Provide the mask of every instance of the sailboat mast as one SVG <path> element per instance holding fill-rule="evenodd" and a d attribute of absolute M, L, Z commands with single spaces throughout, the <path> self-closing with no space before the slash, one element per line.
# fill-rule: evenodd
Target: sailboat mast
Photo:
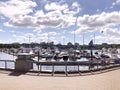
<path fill-rule="evenodd" d="M 48 34 L 48 44 L 49 42 L 49 32 Z"/>
<path fill-rule="evenodd" d="M 83 35 L 83 47 L 84 45 L 84 33 Z"/>
<path fill-rule="evenodd" d="M 30 34 L 28 38 L 29 38 L 29 49 L 31 46 L 30 45 L 30 41 L 31 37 Z"/>
<path fill-rule="evenodd" d="M 75 45 L 75 29 L 74 31 L 74 47 Z"/>
<path fill-rule="evenodd" d="M 95 43 L 95 32 L 94 34 L 94 45 Z"/>

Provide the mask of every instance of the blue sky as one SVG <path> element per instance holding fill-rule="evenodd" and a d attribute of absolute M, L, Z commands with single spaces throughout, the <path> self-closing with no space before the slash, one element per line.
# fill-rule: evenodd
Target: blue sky
<path fill-rule="evenodd" d="M 99 44 L 103 43 L 107 43 L 114 44 L 112 43 L 120 44 L 120 0 L 0 0 L 0 43 L 12 43 L 16 42 L 23 43 L 29 43 L 29 39 L 30 37 L 30 42 L 43 42 L 43 41 L 47 42 L 51 42 L 52 41 L 57 44 L 58 43 L 65 44 L 69 42 L 75 43 L 74 42 L 74 33 L 75 35 L 75 42 L 77 42 L 81 44 L 83 44 L 83 35 L 84 37 L 84 43 L 87 44 L 89 43 L 91 39 L 95 39 L 93 43 Z"/>

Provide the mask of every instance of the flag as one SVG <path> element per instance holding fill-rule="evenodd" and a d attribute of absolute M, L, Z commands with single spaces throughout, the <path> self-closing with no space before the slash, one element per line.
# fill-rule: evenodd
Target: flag
<path fill-rule="evenodd" d="M 91 62 L 92 64 L 93 56 L 93 50 L 92 52 L 93 45 L 93 41 L 92 39 L 89 43 L 89 45 L 88 45 L 90 50 L 91 56 Z"/>
<path fill-rule="evenodd" d="M 92 39 L 89 43 L 89 45 L 88 45 L 90 49 L 93 47 L 93 41 Z"/>

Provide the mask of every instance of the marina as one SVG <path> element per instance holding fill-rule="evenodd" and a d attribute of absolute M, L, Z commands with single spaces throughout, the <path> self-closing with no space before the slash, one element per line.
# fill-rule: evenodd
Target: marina
<path fill-rule="evenodd" d="M 120 28 L 120 0 L 0 0 L 0 90 L 120 90 Z"/>
<path fill-rule="evenodd" d="M 26 52 L 28 53 L 23 52 L 18 54 L 17 57 L 15 54 L 15 56 L 2 52 L 0 52 L 1 56 L 0 54 L 0 68 L 5 69 L 9 69 L 16 70 L 16 66 L 19 65 L 21 66 L 18 67 L 25 67 L 23 66 L 22 66 L 22 62 L 21 64 L 17 64 L 16 65 L 17 61 L 22 61 L 26 63 L 30 63 L 30 67 L 29 69 L 29 64 L 26 66 L 28 67 L 27 71 L 30 72 L 28 71 L 38 72 L 39 74 L 42 73 L 51 73 L 51 74 L 53 77 L 55 73 L 65 73 L 66 76 L 68 76 L 68 73 L 79 73 L 83 72 L 96 71 L 105 69 L 113 67 L 118 67 L 120 65 L 120 61 L 119 57 L 115 58 L 113 58 L 109 57 L 109 58 L 104 56 L 103 58 L 103 56 L 100 58 L 94 58 L 88 57 L 90 58 L 83 56 L 85 57 L 78 58 L 71 60 L 70 57 L 66 56 L 66 54 L 62 54 L 64 55 L 60 58 L 57 58 L 57 59 L 53 57 L 54 58 L 48 58 L 48 56 L 44 57 L 42 57 L 39 55 L 38 55 L 35 57 L 33 57 L 33 53 L 30 53 Z M 97 50 L 93 51 L 93 52 L 97 52 L 95 51 Z"/>

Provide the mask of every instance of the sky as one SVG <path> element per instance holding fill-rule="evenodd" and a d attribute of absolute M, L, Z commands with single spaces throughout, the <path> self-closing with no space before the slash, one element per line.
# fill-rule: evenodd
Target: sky
<path fill-rule="evenodd" d="M 80 44 L 80 45 L 84 44 L 88 44 L 93 38 L 95 44 L 109 43 L 110 44 L 120 44 L 120 0 L 0 0 L 0 43 L 17 43 L 15 42 L 24 43 L 29 43 L 33 42 L 37 43 L 44 42 L 53 42 L 56 44 L 60 43 L 63 44 L 67 44 L 68 42 L 72 42 L 72 43 L 76 42 Z"/>

